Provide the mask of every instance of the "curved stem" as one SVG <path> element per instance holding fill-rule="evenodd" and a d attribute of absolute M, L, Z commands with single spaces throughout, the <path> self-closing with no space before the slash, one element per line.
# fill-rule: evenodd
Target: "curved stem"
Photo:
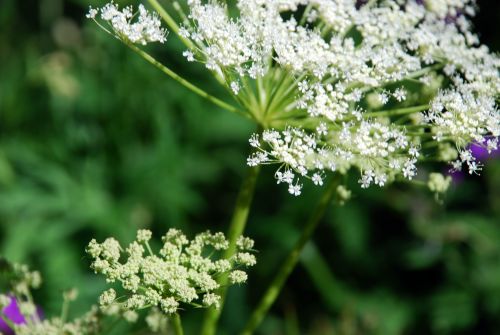
<path fill-rule="evenodd" d="M 147 0 L 154 8 L 159 14 L 172 31 L 176 34 L 183 44 L 189 49 L 195 51 L 197 47 L 191 40 L 182 36 L 179 32 L 180 29 L 178 24 L 176 22 L 160 4 L 157 0 Z M 220 84 L 224 84 L 224 80 L 225 79 L 214 73 L 214 77 Z"/>
<path fill-rule="evenodd" d="M 246 117 L 251 118 L 248 114 L 234 106 L 231 105 L 209 94 L 205 91 L 188 81 L 158 61 L 153 57 L 149 54 L 135 45 L 127 41 L 124 41 L 131 49 L 137 53 L 144 59 L 159 69 L 170 77 L 175 80 L 188 89 L 202 97 L 208 100 L 214 104 L 228 111 L 233 112 Z"/>
<path fill-rule="evenodd" d="M 3 320 L 6 325 L 7 323 L 7 325 L 10 330 L 14 330 L 15 325 L 14 324 L 5 313 L 1 310 L 0 311 L 0 320 Z"/>
<path fill-rule="evenodd" d="M 399 80 L 395 81 L 390 81 L 382 83 L 379 87 L 385 86 L 391 84 L 404 81 L 405 80 L 414 79 L 423 76 L 428 73 L 439 70 L 445 66 L 445 64 L 441 62 L 442 63 L 437 63 L 432 65 L 410 73 L 408 74 L 403 78 Z M 360 89 L 362 93 L 366 93 L 373 90 L 375 88 L 373 87 L 365 87 Z"/>
<path fill-rule="evenodd" d="M 180 315 L 177 313 L 176 313 L 171 316 L 171 319 L 174 331 L 176 335 L 182 335 L 184 334 L 181 321 Z"/>
<path fill-rule="evenodd" d="M 245 228 L 247 222 L 248 216 L 254 193 L 256 183 L 260 169 L 260 166 L 250 167 L 249 166 L 247 174 L 241 186 L 237 199 L 230 225 L 228 234 L 229 246 L 224 255 L 225 260 L 230 258 L 236 253 L 236 242 L 239 236 L 241 236 Z M 218 282 L 221 287 L 218 293 L 221 297 L 219 309 L 209 308 L 206 312 L 201 332 L 202 335 L 215 335 L 216 328 L 224 303 L 227 290 L 228 274 L 226 273 L 219 278 Z"/>
<path fill-rule="evenodd" d="M 257 306 L 254 310 L 241 335 L 251 335 L 259 325 L 278 296 L 284 284 L 299 260 L 299 257 L 305 245 L 310 239 L 325 213 L 332 199 L 336 189 L 340 181 L 340 175 L 336 175 L 325 191 L 308 221 L 303 230 L 300 237 L 277 272 Z"/>
<path fill-rule="evenodd" d="M 388 110 L 379 111 L 371 112 L 364 113 L 363 116 L 373 117 L 386 116 L 394 116 L 410 114 L 423 111 L 429 109 L 429 104 L 424 104 L 426 105 L 422 105 L 404 108 Z"/>
<path fill-rule="evenodd" d="M 180 39 L 189 49 L 193 50 L 195 46 L 194 45 L 190 40 L 185 38 L 179 34 L 179 27 L 177 23 L 175 21 L 168 13 L 164 8 L 165 7 L 161 6 L 157 0 L 148 0 L 148 1 L 153 8 L 158 12 L 161 17 L 169 27 Z"/>

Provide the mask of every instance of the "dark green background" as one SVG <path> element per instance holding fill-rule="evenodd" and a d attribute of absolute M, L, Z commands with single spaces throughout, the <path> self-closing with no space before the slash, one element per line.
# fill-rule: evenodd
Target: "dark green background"
<path fill-rule="evenodd" d="M 104 279 L 91 273 L 83 250 L 90 239 L 113 236 L 128 243 L 138 228 L 149 227 L 158 237 L 169 227 L 179 227 L 191 235 L 206 229 L 225 230 L 245 167 L 248 150 L 247 139 L 254 129 L 250 123 L 208 104 L 169 79 L 83 17 L 89 4 L 98 5 L 103 2 L 78 0 L 0 0 L 0 253 L 14 261 L 25 262 L 41 271 L 46 281 L 35 297 L 48 316 L 58 314 L 64 288 L 79 287 L 81 297 L 72 307 L 72 315 L 81 315 L 96 299 L 98 293 L 105 288 Z M 312 243 L 307 246 L 301 261 L 262 327 L 259 334 L 381 334 L 500 334 L 500 161 L 489 160 L 481 177 L 466 177 L 463 182 L 454 186 L 440 206 L 428 191 L 399 184 L 386 189 L 360 190 L 355 177 L 347 181 L 355 196 L 346 206 L 332 208 Z M 247 231 L 257 242 L 259 264 L 250 272 L 249 284 L 231 290 L 220 334 L 236 334 L 268 281 L 294 240 L 322 190 L 307 186 L 299 198 L 291 197 L 281 185 L 275 185 L 272 167 L 263 169 Z M 172 33 L 166 45 L 146 48 L 165 63 L 216 95 L 224 96 L 201 65 L 188 64 L 180 55 L 183 49 Z M 500 48 L 500 9 L 498 1 L 479 1 L 482 10 L 475 22 L 483 42 L 498 52 Z M 186 334 L 195 334 L 202 311 L 185 312 Z M 127 333 L 125 323 L 115 333 Z"/>

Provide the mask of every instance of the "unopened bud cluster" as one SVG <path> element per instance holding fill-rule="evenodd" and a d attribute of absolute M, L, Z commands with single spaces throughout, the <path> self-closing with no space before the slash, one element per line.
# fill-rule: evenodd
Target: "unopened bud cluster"
<path fill-rule="evenodd" d="M 220 286 L 216 279 L 222 274 L 227 273 L 231 284 L 238 284 L 246 282 L 247 274 L 241 268 L 253 266 L 256 261 L 252 253 L 253 241 L 245 237 L 240 237 L 236 246 L 237 251 L 229 260 L 220 256 L 230 246 L 223 233 L 212 233 L 208 231 L 197 235 L 190 241 L 180 230 L 170 229 L 162 238 L 162 246 L 157 253 L 153 252 L 149 242 L 152 235 L 149 230 L 139 230 L 135 241 L 124 248 L 113 238 L 108 238 L 102 243 L 92 240 L 85 251 L 93 258 L 92 266 L 95 272 L 103 274 L 109 283 L 119 282 L 124 292 L 119 294 L 112 288 L 102 293 L 98 301 L 102 310 L 133 313 L 139 309 L 152 308 L 153 312 L 159 310 L 168 315 L 176 313 L 182 304 L 188 304 L 198 307 L 219 307 L 220 296 L 216 293 Z M 150 315 L 149 320 L 155 320 L 154 315 Z"/>

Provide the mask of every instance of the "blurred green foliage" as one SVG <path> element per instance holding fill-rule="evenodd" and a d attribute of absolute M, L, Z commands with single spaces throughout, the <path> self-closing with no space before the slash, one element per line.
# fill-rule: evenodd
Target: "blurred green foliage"
<path fill-rule="evenodd" d="M 83 18 L 89 4 L 98 5 L 99 1 L 73 0 L 1 0 L 0 5 L 0 253 L 13 261 L 26 262 L 43 273 L 45 283 L 36 298 L 47 314 L 58 313 L 62 290 L 75 286 L 82 292 L 71 313 L 79 315 L 93 303 L 105 282 L 90 272 L 83 249 L 92 236 L 100 240 L 111 235 L 128 242 L 139 227 L 148 227 L 160 234 L 173 225 L 194 234 L 205 229 L 224 230 L 229 219 L 249 149 L 246 141 L 253 128 L 252 124 L 211 106 L 165 77 L 121 44 Z M 338 334 L 342 335 L 451 334 L 499 334 L 500 323 L 500 161 L 491 159 L 481 177 L 467 177 L 453 188 L 441 206 L 427 191 L 403 185 L 383 189 L 360 190 L 355 179 L 346 181 L 354 191 L 355 198 L 345 206 L 333 208 L 302 256 L 301 262 L 260 330 L 260 334 Z M 259 264 L 251 273 L 249 284 L 230 291 L 220 334 L 234 334 L 241 327 L 273 272 L 297 237 L 301 226 L 322 191 L 307 186 L 300 198 L 292 198 L 272 180 L 272 171 L 263 169 L 249 223 L 248 234 L 257 240 Z M 172 35 L 166 47 L 154 47 L 151 51 L 160 59 L 215 94 L 222 95 L 200 66 L 187 65 L 180 55 L 182 47 Z M 202 315 L 199 310 L 186 314 L 186 334 L 195 334 Z M 127 333 L 127 325 L 121 324 L 116 333 Z M 498 28 L 495 40 L 489 40 L 490 46 L 498 45 Z M 487 22 L 477 21 L 478 28 L 488 26 Z M 484 37 L 491 38 L 491 30 L 485 30 Z M 493 10 L 485 13 L 489 21 Z"/>

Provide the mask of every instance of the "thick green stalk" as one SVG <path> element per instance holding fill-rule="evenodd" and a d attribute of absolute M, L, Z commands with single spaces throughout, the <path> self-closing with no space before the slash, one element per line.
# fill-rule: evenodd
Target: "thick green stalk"
<path fill-rule="evenodd" d="M 208 100 L 214 104 L 228 111 L 233 112 L 246 117 L 247 118 L 251 118 L 248 114 L 234 106 L 231 105 L 209 94 L 205 91 L 188 81 L 158 61 L 153 57 L 149 54 L 135 45 L 129 42 L 125 42 L 131 49 L 137 53 L 144 59 L 175 80 L 188 89 L 202 97 Z"/>
<path fill-rule="evenodd" d="M 184 334 L 181 321 L 180 315 L 177 313 L 175 313 L 175 314 L 171 316 L 172 325 L 175 333 L 177 335 L 182 335 Z"/>
<path fill-rule="evenodd" d="M 260 169 L 260 166 L 255 167 L 249 167 L 247 174 L 241 186 L 237 199 L 235 207 L 230 225 L 228 234 L 229 246 L 224 255 L 224 258 L 229 259 L 236 253 L 236 242 L 239 236 L 241 236 L 245 228 L 248 216 L 254 193 L 256 183 Z M 220 305 L 220 309 L 209 308 L 206 312 L 201 334 L 204 335 L 212 335 L 216 334 L 216 328 L 224 303 L 227 287 L 228 277 L 227 279 L 227 274 L 220 277 L 218 281 L 221 286 L 219 293 L 221 297 Z"/>
<path fill-rule="evenodd" d="M 304 227 L 300 237 L 277 272 L 268 288 L 265 292 L 258 305 L 254 310 L 241 335 L 251 335 L 259 325 L 278 296 L 284 284 L 299 260 L 299 257 L 305 245 L 309 241 L 318 225 L 323 217 L 331 201 L 340 180 L 340 176 L 336 175 L 326 189 L 312 214 Z"/>

